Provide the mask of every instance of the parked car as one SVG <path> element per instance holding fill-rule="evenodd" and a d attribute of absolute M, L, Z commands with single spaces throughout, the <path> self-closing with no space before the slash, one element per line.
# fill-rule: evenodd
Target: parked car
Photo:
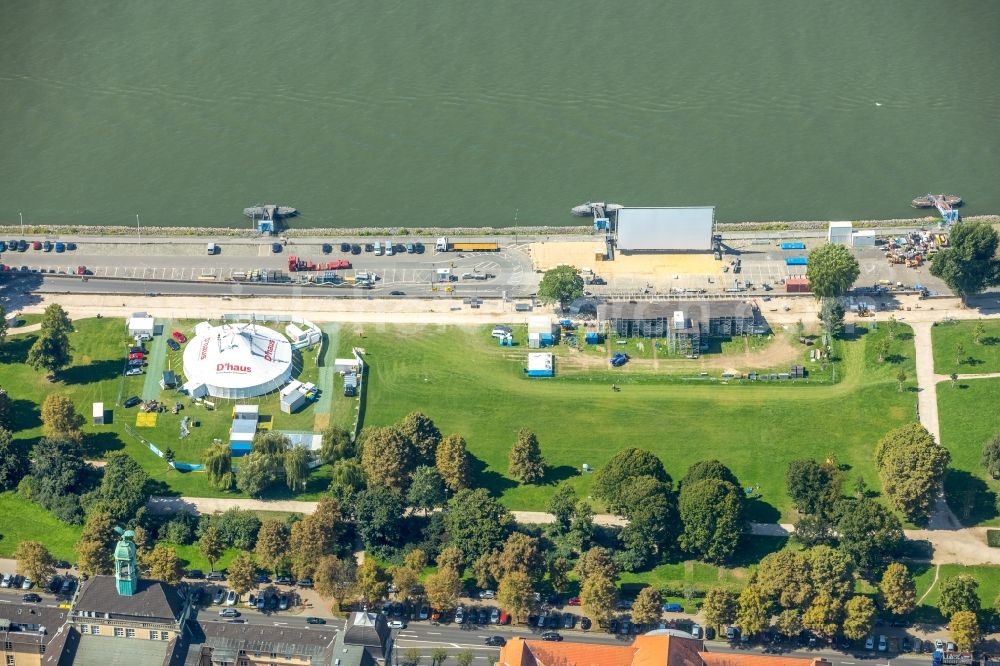
<path fill-rule="evenodd" d="M 944 641 L 940 639 L 936 639 L 934 643 L 934 646 L 936 650 L 943 650 L 944 648 Z"/>
<path fill-rule="evenodd" d="M 703 632 L 702 626 L 696 624 L 692 625 L 690 633 L 697 639 L 703 639 Z"/>
<path fill-rule="evenodd" d="M 956 644 L 952 642 L 948 642 L 946 645 L 946 651 L 951 652 L 956 652 L 957 648 Z"/>
<path fill-rule="evenodd" d="M 258 600 L 258 596 L 254 593 L 250 593 L 246 603 L 247 607 L 252 608 L 256 608 Z"/>
<path fill-rule="evenodd" d="M 25 577 L 21 585 L 21 590 L 29 590 L 35 584 L 29 577 Z"/>
<path fill-rule="evenodd" d="M 401 620 L 392 620 L 387 623 L 388 627 L 392 629 L 403 629 L 407 626 L 405 622 Z"/>
<path fill-rule="evenodd" d="M 490 615 L 489 622 L 492 624 L 498 624 L 500 620 L 500 615 L 501 613 L 499 608 L 492 608 Z"/>
<path fill-rule="evenodd" d="M 345 242 L 341 242 L 343 243 L 340 243 L 340 251 L 344 253 L 350 252 L 351 248 L 350 244 Z"/>
<path fill-rule="evenodd" d="M 575 626 L 576 622 L 576 616 L 573 614 L 568 612 L 563 614 L 562 623 L 562 627 L 565 629 L 571 629 Z"/>
<path fill-rule="evenodd" d="M 901 643 L 901 648 L 903 652 L 913 652 L 913 643 L 909 637 L 904 637 Z"/>
<path fill-rule="evenodd" d="M 271 582 L 270 577 L 265 574 L 257 574 L 254 579 L 257 584 L 266 584 Z"/>
<path fill-rule="evenodd" d="M 714 640 L 716 636 L 716 632 L 714 628 L 710 626 L 705 628 L 705 640 Z"/>
<path fill-rule="evenodd" d="M 575 596 L 568 599 L 566 603 L 569 606 L 579 606 L 581 605 L 581 601 L 579 597 Z"/>
<path fill-rule="evenodd" d="M 68 596 L 72 592 L 75 585 L 75 581 L 69 577 L 65 577 L 62 582 L 59 589 L 59 594 L 63 596 Z"/>
<path fill-rule="evenodd" d="M 200 570 L 196 569 L 192 569 L 186 573 L 186 577 L 190 579 L 204 579 L 205 577 L 204 573 Z"/>
<path fill-rule="evenodd" d="M 44 252 L 48 252 L 52 251 L 53 247 L 53 244 L 49 241 L 44 241 L 42 245 L 42 248 Z"/>
<path fill-rule="evenodd" d="M 289 609 L 289 596 L 286 594 L 282 594 L 279 599 L 278 608 L 283 611 Z"/>
<path fill-rule="evenodd" d="M 332 251 L 332 245 L 328 243 L 323 243 L 321 247 L 321 250 L 323 254 L 330 254 Z"/>
<path fill-rule="evenodd" d="M 123 407 L 128 408 L 134 407 L 142 402 L 141 398 L 137 396 L 132 396 L 124 401 Z"/>
<path fill-rule="evenodd" d="M 499 619 L 498 624 L 505 625 L 510 624 L 511 618 L 509 614 L 505 611 L 501 610 Z"/>
<path fill-rule="evenodd" d="M 628 635 L 630 633 L 633 625 L 629 618 L 624 618 L 619 628 L 619 633 Z"/>
<path fill-rule="evenodd" d="M 282 249 L 282 245 L 276 242 L 271 244 L 271 251 L 276 254 L 281 253 Z"/>
<path fill-rule="evenodd" d="M 878 642 L 878 651 L 883 652 L 887 651 L 888 646 L 887 645 L 887 639 L 885 635 L 880 635 Z"/>
<path fill-rule="evenodd" d="M 3 574 L 2 579 L 0 579 L 0 587 L 5 588 L 10 588 L 12 584 L 13 576 L 12 574 Z"/>
<path fill-rule="evenodd" d="M 240 616 L 240 612 L 233 608 L 224 608 L 219 610 L 219 616 L 224 617 L 231 618 L 235 618 Z"/>
<path fill-rule="evenodd" d="M 41 242 L 39 241 L 33 241 L 32 246 L 33 250 L 37 251 L 41 250 L 42 246 Z"/>
<path fill-rule="evenodd" d="M 22 601 L 26 603 L 38 603 L 42 601 L 41 596 L 36 593 L 29 593 L 22 596 Z"/>
<path fill-rule="evenodd" d="M 430 614 L 430 610 L 429 606 L 425 605 L 421 605 L 418 615 L 418 620 L 427 620 Z"/>
<path fill-rule="evenodd" d="M 663 605 L 662 610 L 665 612 L 675 612 L 673 613 L 683 612 L 683 608 L 681 604 L 677 603 L 667 603 Z"/>
<path fill-rule="evenodd" d="M 319 625 L 326 625 L 326 620 L 322 618 L 316 617 L 306 617 L 306 624 Z"/>
<path fill-rule="evenodd" d="M 620 367 L 627 363 L 629 359 L 629 354 L 622 352 L 616 352 L 610 360 L 611 367 Z"/>
<path fill-rule="evenodd" d="M 62 242 L 56 242 L 54 245 L 54 249 L 56 253 L 63 253 L 65 250 L 65 244 Z"/>
<path fill-rule="evenodd" d="M 313 582 L 311 578 L 305 578 L 297 582 L 299 587 L 308 588 L 313 588 Z"/>
<path fill-rule="evenodd" d="M 220 605 L 225 601 L 226 595 L 226 589 L 219 587 L 213 595 L 213 604 Z"/>
<path fill-rule="evenodd" d="M 234 606 L 238 601 L 238 596 L 235 590 L 229 590 L 227 595 L 225 604 L 228 606 Z"/>
<path fill-rule="evenodd" d="M 460 605 L 455 612 L 455 623 L 460 625 L 465 623 L 465 609 Z"/>
<path fill-rule="evenodd" d="M 357 244 L 352 244 L 351 247 L 351 254 L 353 255 L 357 255 L 361 254 L 361 246 Z"/>
<path fill-rule="evenodd" d="M 223 581 L 227 578 L 224 573 L 220 571 L 213 571 L 206 575 L 206 579 L 210 581 Z"/>
<path fill-rule="evenodd" d="M 733 626 L 728 626 L 726 629 L 726 639 L 732 641 L 738 639 L 739 632 L 737 628 Z"/>
<path fill-rule="evenodd" d="M 609 622 L 608 632 L 615 635 L 618 631 L 619 623 L 618 619 L 614 618 Z"/>
<path fill-rule="evenodd" d="M 506 645 L 506 640 L 503 636 L 496 635 L 490 636 L 485 639 L 484 644 L 487 646 L 498 647 L 502 647 Z"/>
<path fill-rule="evenodd" d="M 284 585 L 289 586 L 294 585 L 295 582 L 294 579 L 288 576 L 281 576 L 275 579 L 275 583 L 279 585 Z"/>
<path fill-rule="evenodd" d="M 182 344 L 188 340 L 185 335 L 179 331 L 176 330 L 172 332 L 171 337 L 178 342 Z"/>
<path fill-rule="evenodd" d="M 69 561 L 63 560 L 54 560 L 54 566 L 58 569 L 68 569 L 72 567 Z"/>
<path fill-rule="evenodd" d="M 490 600 L 495 599 L 496 596 L 494 591 L 490 590 L 483 590 L 479 592 L 478 597 L 481 599 L 486 599 Z"/>
<path fill-rule="evenodd" d="M 174 340 L 172 338 L 168 338 L 166 341 L 167 346 L 173 351 L 180 351 L 180 345 Z"/>
<path fill-rule="evenodd" d="M 557 632 L 552 631 L 548 631 L 541 634 L 540 638 L 544 641 L 562 641 L 563 637 Z"/>
<path fill-rule="evenodd" d="M 143 369 L 140 367 L 130 367 L 124 372 L 125 376 L 137 376 L 143 374 Z"/>

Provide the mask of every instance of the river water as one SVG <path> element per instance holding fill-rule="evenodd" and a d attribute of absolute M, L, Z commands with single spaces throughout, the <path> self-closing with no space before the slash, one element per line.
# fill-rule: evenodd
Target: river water
<path fill-rule="evenodd" d="M 634 205 L 716 205 L 718 220 L 872 219 L 911 216 L 910 198 L 934 190 L 965 196 L 965 214 L 1000 212 L 1000 39 L 1000 2 L 908 0 L 769 1 L 608 0 L 421 0 L 347 1 L 205 0 L 133 1 L 3 0 L 0 14 L 0 223 L 24 223 L 134 224 L 137 211 L 143 225 L 243 225 L 241 209 L 255 202 L 295 205 L 304 213 L 294 226 L 457 226 L 571 224 L 570 206 L 599 198 Z"/>

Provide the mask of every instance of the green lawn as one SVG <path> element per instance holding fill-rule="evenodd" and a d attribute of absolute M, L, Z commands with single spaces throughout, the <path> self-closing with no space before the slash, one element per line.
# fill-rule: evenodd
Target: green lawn
<path fill-rule="evenodd" d="M 527 348 L 499 348 L 486 327 L 372 327 L 353 343 L 365 347 L 371 370 L 366 411 L 366 425 L 389 424 L 417 408 L 428 413 L 445 433 L 459 432 L 465 436 L 474 459 L 475 482 L 498 494 L 511 509 L 543 509 L 554 484 L 566 479 L 586 497 L 593 478 L 579 472 L 584 462 L 598 469 L 617 449 L 634 445 L 657 453 L 676 480 L 696 460 L 715 456 L 732 467 L 745 485 L 759 484 L 762 498 L 751 505 L 753 519 L 768 520 L 790 517 L 791 507 L 784 489 L 784 464 L 797 457 L 833 458 L 850 467 L 848 477 L 864 476 L 870 487 L 878 487 L 872 461 L 872 447 L 885 432 L 914 418 L 915 393 L 897 391 L 895 376 L 900 367 L 914 377 L 912 336 L 903 325 L 886 362 L 878 363 L 869 341 L 887 333 L 859 331 L 859 339 L 839 345 L 838 382 L 832 385 L 683 382 L 649 372 L 616 372 L 601 364 L 591 370 L 561 371 L 557 360 L 557 378 L 528 380 L 523 373 Z M 519 427 L 528 427 L 537 433 L 550 470 L 541 486 L 521 486 L 507 476 L 507 453 Z M 341 339 L 342 354 L 352 341 Z M 610 390 L 613 382 L 622 387 L 620 393 Z"/>
<path fill-rule="evenodd" d="M 954 389 L 949 382 L 941 382 L 937 388 L 938 404 L 942 444 L 950 450 L 952 457 L 951 466 L 945 484 L 949 505 L 964 524 L 999 524 L 995 499 L 1000 491 L 1000 482 L 990 479 L 980 463 L 983 445 L 1000 432 L 1000 379 L 978 379 L 959 382 Z"/>
<path fill-rule="evenodd" d="M 126 425 L 132 427 L 135 433 L 161 449 L 172 448 L 180 462 L 200 463 L 201 452 L 216 439 L 227 442 L 233 401 L 215 400 L 216 409 L 212 411 L 171 390 L 161 392 L 155 379 L 153 396 L 143 392 L 146 376 L 122 377 L 124 352 L 128 342 L 123 321 L 119 319 L 86 319 L 73 322 L 76 330 L 71 337 L 75 364 L 61 373 L 53 383 L 24 364 L 28 350 L 36 337 L 35 333 L 11 335 L 0 349 L 0 386 L 5 387 L 14 402 L 16 416 L 16 440 L 27 449 L 41 436 L 40 405 L 49 392 L 65 393 L 72 399 L 78 412 L 88 419 L 84 428 L 86 456 L 98 459 L 114 450 L 127 450 L 154 479 L 162 483 L 156 492 L 198 496 L 232 496 L 211 487 L 203 473 L 174 471 L 135 437 L 127 434 Z M 292 416 L 279 411 L 277 394 L 246 401 L 260 403 L 262 415 L 270 419 L 273 428 L 303 431 L 315 431 L 317 416 L 312 405 Z M 137 408 L 127 410 L 115 404 L 132 395 L 158 398 L 169 406 L 179 401 L 185 407 L 178 416 L 168 412 L 158 414 L 155 427 L 136 427 Z M 331 413 L 321 417 L 324 424 L 330 421 L 348 426 L 354 416 L 353 401 L 334 401 Z M 315 350 L 297 358 L 298 376 L 307 381 L 318 379 Z M 321 467 L 315 471 L 308 487 L 300 496 L 312 499 L 329 484 L 329 468 Z M 104 426 L 92 426 L 90 416 L 93 402 L 104 402 L 106 410 L 114 410 L 111 422 Z M 180 420 L 186 415 L 201 423 L 185 440 L 179 437 Z M 166 333 L 176 329 L 192 336 L 196 321 L 168 322 Z M 167 352 L 165 367 L 180 370 L 181 352 Z M 273 497 L 292 497 L 292 493 L 282 486 L 269 491 Z M 161 336 L 146 345 L 166 345 Z"/>
<path fill-rule="evenodd" d="M 73 548 L 81 533 L 83 527 L 66 525 L 46 510 L 12 492 L 0 493 L 0 556 L 11 557 L 21 541 L 31 540 L 38 541 L 46 545 L 54 557 L 75 562 L 76 558 Z"/>
<path fill-rule="evenodd" d="M 941 374 L 962 373 L 984 373 L 1000 371 L 1000 320 L 982 320 L 985 331 L 978 344 L 973 341 L 973 331 L 978 321 L 953 321 L 937 323 L 932 329 L 935 372 Z M 960 343 L 964 349 L 963 354 L 959 357 L 956 351 Z"/>
<path fill-rule="evenodd" d="M 942 617 L 936 607 L 940 599 L 940 586 L 946 578 L 962 574 L 970 575 L 979 582 L 978 593 L 983 609 L 994 609 L 997 597 L 1000 592 L 1000 566 L 979 565 L 975 566 L 966 566 L 955 564 L 945 564 L 940 567 L 939 579 L 917 610 L 915 617 L 918 622 L 944 622 Z M 935 569 L 933 565 L 921 563 L 909 566 L 917 582 L 917 598 L 920 599 L 934 581 Z"/>

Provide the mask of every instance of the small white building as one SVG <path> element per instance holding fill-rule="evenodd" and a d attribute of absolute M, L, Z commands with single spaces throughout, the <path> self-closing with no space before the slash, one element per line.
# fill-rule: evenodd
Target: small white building
<path fill-rule="evenodd" d="M 871 248 L 875 247 L 875 230 L 871 229 L 865 229 L 852 233 L 852 245 L 856 248 Z"/>
<path fill-rule="evenodd" d="M 360 364 L 357 358 L 337 358 L 334 362 L 334 370 L 341 373 L 356 372 L 360 371 Z"/>
<path fill-rule="evenodd" d="M 847 222 L 830 222 L 828 229 L 828 242 L 832 244 L 837 244 L 852 247 L 852 235 L 853 227 L 852 222 Z"/>
<path fill-rule="evenodd" d="M 554 376 L 554 358 L 552 353 L 529 353 L 527 361 L 527 373 L 529 377 L 550 377 Z"/>
<path fill-rule="evenodd" d="M 93 425 L 104 425 L 105 422 L 104 402 L 95 402 L 92 409 Z"/>
<path fill-rule="evenodd" d="M 144 312 L 133 313 L 126 323 L 129 336 L 139 339 L 151 340 L 153 336 L 155 327 L 155 319 Z"/>

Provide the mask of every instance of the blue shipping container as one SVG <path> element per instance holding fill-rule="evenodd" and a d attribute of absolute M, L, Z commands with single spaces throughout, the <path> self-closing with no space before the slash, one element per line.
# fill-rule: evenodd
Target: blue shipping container
<path fill-rule="evenodd" d="M 587 332 L 585 335 L 585 339 L 586 343 L 591 344 L 598 344 L 600 341 L 600 335 L 596 332 Z"/>
<path fill-rule="evenodd" d="M 802 266 L 807 265 L 808 261 L 807 257 L 790 257 L 785 259 L 786 265 L 791 266 Z"/>
<path fill-rule="evenodd" d="M 806 247 L 804 243 L 800 242 L 786 242 L 781 244 L 781 250 L 802 250 Z"/>

